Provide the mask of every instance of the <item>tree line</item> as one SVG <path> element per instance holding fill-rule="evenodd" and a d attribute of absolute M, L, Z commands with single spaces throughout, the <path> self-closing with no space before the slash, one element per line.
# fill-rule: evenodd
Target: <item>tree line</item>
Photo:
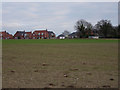
<path fill-rule="evenodd" d="M 113 26 L 110 20 L 101 20 L 97 22 L 98 23 L 93 26 L 90 22 L 85 21 L 87 20 L 81 19 L 80 21 L 79 19 L 76 23 L 74 27 L 77 32 L 78 39 L 79 38 L 88 38 L 88 36 L 98 36 L 102 38 L 120 38 L 120 25 L 116 26 Z"/>

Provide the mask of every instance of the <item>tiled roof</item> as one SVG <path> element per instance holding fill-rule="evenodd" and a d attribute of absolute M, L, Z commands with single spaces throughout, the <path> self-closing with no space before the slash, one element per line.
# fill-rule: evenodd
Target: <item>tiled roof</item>
<path fill-rule="evenodd" d="M 17 33 L 24 34 L 26 32 L 24 31 L 17 31 Z"/>
<path fill-rule="evenodd" d="M 65 37 L 65 35 L 61 34 L 57 37 Z"/>
<path fill-rule="evenodd" d="M 77 32 L 74 32 L 72 33 L 68 35 L 71 36 L 77 35 Z"/>
<path fill-rule="evenodd" d="M 26 32 L 24 33 L 31 34 L 32 34 L 32 32 Z"/>

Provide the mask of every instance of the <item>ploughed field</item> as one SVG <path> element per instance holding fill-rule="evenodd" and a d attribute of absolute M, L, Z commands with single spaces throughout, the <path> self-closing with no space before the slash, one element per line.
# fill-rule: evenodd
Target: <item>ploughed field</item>
<path fill-rule="evenodd" d="M 117 88 L 118 86 L 118 40 L 114 40 L 100 39 L 96 40 L 90 39 L 77 39 L 59 40 L 55 39 L 57 40 L 2 40 L 2 66 L 3 74 L 2 78 L 3 82 L 3 88 Z"/>

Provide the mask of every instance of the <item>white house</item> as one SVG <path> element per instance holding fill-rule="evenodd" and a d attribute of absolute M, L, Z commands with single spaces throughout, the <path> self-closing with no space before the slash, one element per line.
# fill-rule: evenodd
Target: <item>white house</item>
<path fill-rule="evenodd" d="M 99 39 L 99 36 L 90 36 L 87 38 L 94 39 Z"/>

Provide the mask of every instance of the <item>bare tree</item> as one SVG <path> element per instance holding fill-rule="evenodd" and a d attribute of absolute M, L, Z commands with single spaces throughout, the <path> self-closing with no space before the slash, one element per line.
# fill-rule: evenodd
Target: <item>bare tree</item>
<path fill-rule="evenodd" d="M 95 25 L 99 31 L 99 35 L 105 37 L 103 38 L 109 37 L 110 34 L 112 29 L 112 25 L 110 21 L 111 20 L 101 20 Z"/>
<path fill-rule="evenodd" d="M 92 24 L 86 21 L 86 20 L 80 19 L 82 20 L 77 21 L 75 27 L 74 25 L 75 29 L 76 31 L 77 29 L 77 34 L 79 38 L 83 38 L 86 37 L 86 32 L 92 30 Z"/>

